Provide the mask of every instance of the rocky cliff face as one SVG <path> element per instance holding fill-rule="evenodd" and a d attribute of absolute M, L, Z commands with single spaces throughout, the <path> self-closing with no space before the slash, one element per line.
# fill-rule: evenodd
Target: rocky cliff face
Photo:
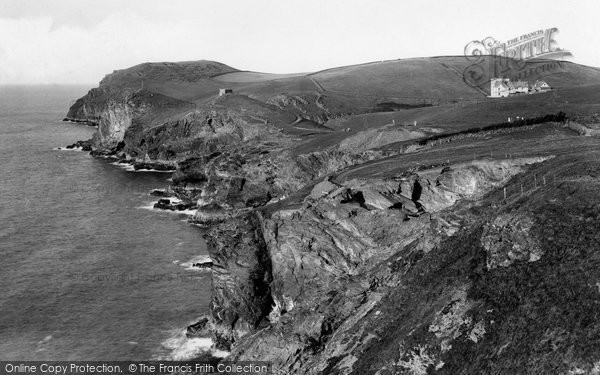
<path fill-rule="evenodd" d="M 235 261 L 240 255 L 246 258 L 250 254 L 260 254 L 263 263 L 270 268 L 269 297 L 273 302 L 271 311 L 262 310 L 262 318 L 267 318 L 273 323 L 286 321 L 298 311 L 303 315 L 300 323 L 295 320 L 292 325 L 301 324 L 288 329 L 317 330 L 299 333 L 306 335 L 302 344 L 296 341 L 287 355 L 293 354 L 293 348 L 313 345 L 312 340 L 320 341 L 320 326 L 324 317 L 313 308 L 323 303 L 323 297 L 332 291 L 344 289 L 352 279 L 362 279 L 361 291 L 366 293 L 372 285 L 368 273 L 381 262 L 408 249 L 417 253 L 429 253 L 443 238 L 455 233 L 459 225 L 431 215 L 455 204 L 458 200 L 480 196 L 522 170 L 522 166 L 541 160 L 524 159 L 490 163 L 471 163 L 452 169 L 404 176 L 397 180 L 353 180 L 340 184 L 326 180 L 316 185 L 305 199 L 301 207 L 280 209 L 273 212 L 252 213 L 216 226 L 207 237 L 211 239 L 218 238 L 230 246 L 209 241 L 212 256 L 237 264 L 254 264 L 244 260 Z M 242 291 L 243 285 L 232 286 L 223 280 L 231 281 L 239 270 L 221 267 L 213 274 L 214 286 L 213 311 L 236 308 L 235 300 L 253 300 L 249 293 L 227 299 L 220 296 L 233 290 Z M 228 250 L 240 243 L 253 243 L 251 250 L 233 254 Z M 235 226 L 244 240 L 222 234 Z M 217 318 L 220 324 L 231 325 L 228 321 Z M 255 241 L 258 232 L 262 242 Z M 240 282 L 245 285 L 246 279 L 241 277 Z M 254 228 L 249 230 L 248 225 L 254 223 Z M 276 356 L 282 353 L 271 353 Z"/>
<path fill-rule="evenodd" d="M 193 87 L 196 94 L 200 96 L 215 92 L 214 84 L 210 82 L 209 77 L 237 70 L 220 63 L 209 61 L 192 61 L 177 63 L 145 63 L 126 69 L 114 71 L 103 78 L 97 88 L 92 89 L 83 97 L 77 100 L 70 108 L 65 119 L 100 126 L 95 139 L 96 148 L 110 149 L 123 140 L 127 129 L 136 122 L 144 127 L 150 127 L 164 123 L 171 117 L 179 117 L 197 106 L 183 92 L 185 87 Z M 174 82 L 178 82 L 180 87 L 172 88 Z"/>
<path fill-rule="evenodd" d="M 229 350 L 233 359 L 271 361 L 278 373 L 351 374 L 600 373 L 595 320 L 598 302 L 598 260 L 594 252 L 600 203 L 597 196 L 598 143 L 590 137 L 572 138 L 563 127 L 546 123 L 566 119 L 545 116 L 518 124 L 500 124 L 433 136 L 426 127 L 413 130 L 387 123 L 371 129 L 334 125 L 339 97 L 324 92 L 271 93 L 263 87 L 254 94 L 216 97 L 208 77 L 223 67 L 212 65 L 204 74 L 192 66 L 176 66 L 169 76 L 187 89 L 206 83 L 210 87 L 194 103 L 147 89 L 131 89 L 141 76 L 154 77 L 148 85 L 156 85 L 164 73 L 164 66 L 142 65 L 109 77 L 72 107 L 68 117 L 98 124 L 94 147 L 130 160 L 176 164 L 171 190 L 188 205 L 199 207 L 193 220 L 210 228 L 206 238 L 212 261 L 213 288 L 210 319 L 200 321 L 190 334 L 211 335 L 219 348 Z M 545 183 L 552 172 L 553 184 Z"/>
<path fill-rule="evenodd" d="M 586 294 L 559 295 L 560 291 L 584 287 L 591 274 L 580 279 L 570 278 L 567 286 L 550 275 L 563 276 L 596 257 L 590 253 L 583 255 L 585 240 L 566 253 L 560 250 L 556 233 L 571 224 L 595 238 L 580 222 L 596 216 L 582 204 L 571 205 L 565 218 L 559 211 L 546 212 L 547 201 L 559 208 L 567 196 L 564 185 L 545 186 L 539 198 L 530 200 L 523 196 L 504 201 L 498 186 L 518 187 L 517 175 L 531 169 L 530 164 L 544 162 L 544 158 L 471 163 L 383 180 L 324 181 L 314 186 L 301 205 L 260 211 L 230 220 L 210 230 L 209 239 L 220 238 L 219 244 L 209 240 L 211 257 L 228 260 L 213 273 L 214 287 L 212 307 L 214 321 L 220 328 L 217 341 L 226 347 L 232 343 L 233 360 L 272 360 L 279 373 L 387 374 L 464 373 L 544 373 L 552 369 L 592 371 L 599 363 L 580 344 L 569 323 L 559 317 L 570 314 L 571 303 L 580 303 L 575 313 L 592 318 L 595 314 Z M 248 307 L 239 301 L 257 301 L 250 324 L 241 325 L 217 312 L 226 310 L 235 316 L 244 316 Z M 265 267 L 252 282 L 242 276 L 254 272 L 259 262 Z M 537 169 L 551 170 L 561 162 L 552 160 Z M 551 269 L 569 258 L 563 271 Z M 252 244 L 241 251 L 230 251 L 241 244 Z M 540 289 L 530 284 L 544 282 L 549 289 Z M 574 171 L 563 170 L 565 181 Z M 570 192 L 582 189 L 571 185 Z M 550 313 L 550 321 L 540 318 Z M 561 299 L 558 311 L 555 298 Z M 236 332 L 224 337 L 221 332 Z M 591 286 L 588 293 L 598 293 Z M 587 326 L 595 333 L 597 326 Z"/>
<path fill-rule="evenodd" d="M 193 109 L 194 104 L 172 98 L 146 90 L 124 90 L 120 91 L 110 88 L 103 88 L 93 89 L 84 97 L 76 101 L 67 114 L 66 119 L 81 122 L 87 122 L 98 126 L 98 130 L 93 139 L 96 148 L 109 149 L 113 148 L 125 138 L 125 134 L 132 124 L 144 124 L 144 127 L 150 126 L 154 123 L 160 123 L 170 112 Z"/>

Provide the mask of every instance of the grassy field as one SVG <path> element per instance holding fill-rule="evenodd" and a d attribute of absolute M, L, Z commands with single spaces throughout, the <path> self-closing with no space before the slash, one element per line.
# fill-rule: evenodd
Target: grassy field
<path fill-rule="evenodd" d="M 524 67 L 510 63 L 506 75 L 516 77 L 524 71 L 533 70 L 534 74 L 523 78 L 531 80 L 544 77 L 556 89 L 548 93 L 493 99 L 485 97 L 486 86 L 472 87 L 465 75 L 474 62 L 461 55 L 386 61 L 335 68 L 308 74 L 275 74 L 241 71 L 223 64 L 210 61 L 171 63 L 145 63 L 107 75 L 101 82 L 101 86 L 109 89 L 99 97 L 89 97 L 88 102 L 103 100 L 115 90 L 137 91 L 143 86 L 146 91 L 193 103 L 191 107 L 179 105 L 163 109 L 164 115 L 158 115 L 154 112 L 143 120 L 153 126 L 165 119 L 174 119 L 195 109 L 208 108 L 222 101 L 236 111 L 244 111 L 249 122 L 268 123 L 297 138 L 295 153 L 304 153 L 322 150 L 341 144 L 354 145 L 360 148 L 381 146 L 387 142 L 409 140 L 420 134 L 429 135 L 500 123 L 517 117 L 530 118 L 563 111 L 569 116 L 588 115 L 600 112 L 600 70 L 567 62 L 529 61 Z M 486 83 L 495 68 L 505 62 L 500 57 L 483 57 L 475 65 L 483 69 L 482 76 Z M 218 89 L 224 87 L 233 88 L 235 95 L 230 99 L 218 99 Z M 554 63 L 552 75 L 541 77 L 550 70 L 535 73 L 538 67 L 546 67 Z M 362 138 L 377 138 L 375 143 Z"/>
<path fill-rule="evenodd" d="M 361 133 L 377 135 L 376 131 L 394 127 L 404 131 L 421 132 L 428 135 L 461 131 L 472 128 L 507 122 L 509 118 L 513 121 L 518 117 L 527 119 L 556 113 L 563 110 L 570 119 L 582 115 L 589 115 L 600 112 L 600 85 L 589 85 L 580 87 L 568 88 L 540 94 L 518 96 L 500 99 L 482 99 L 478 102 L 419 108 L 392 112 L 370 113 L 347 116 L 329 121 L 326 125 L 336 131 L 328 134 L 315 135 L 301 141 L 296 147 L 295 152 L 300 154 L 316 150 L 323 150 L 341 143 L 345 139 Z M 401 143 L 392 147 L 402 147 Z"/>
<path fill-rule="evenodd" d="M 288 78 L 292 78 L 301 77 L 306 75 L 306 73 L 277 74 L 269 73 L 265 73 L 246 71 L 248 72 L 238 72 L 226 73 L 212 77 L 216 81 L 226 83 L 253 83 L 269 81 Z"/>
<path fill-rule="evenodd" d="M 438 62 L 429 58 L 419 58 L 367 64 L 331 69 L 310 75 L 324 86 L 326 91 L 348 93 L 359 95 L 371 95 L 379 97 L 401 98 L 438 98 L 475 99 L 483 96 L 480 92 L 465 84 L 461 77 L 450 71 Z"/>
<path fill-rule="evenodd" d="M 468 59 L 464 57 L 438 57 L 432 59 L 448 66 L 463 75 L 467 84 L 479 87 L 489 94 L 490 90 L 489 79 L 496 77 L 505 77 L 514 80 L 524 80 L 532 84 L 538 79 L 546 81 L 552 88 L 566 88 L 600 83 L 600 69 L 563 61 L 532 59 L 524 61 L 516 61 L 495 56 L 482 56 L 476 59 L 472 58 Z"/>
<path fill-rule="evenodd" d="M 314 73 L 276 74 L 241 71 L 220 63 L 209 61 L 170 63 L 147 63 L 114 72 L 103 79 L 100 84 L 117 88 L 142 88 L 142 83 L 147 89 L 180 99 L 200 102 L 216 95 L 221 87 L 230 87 L 240 93 L 262 100 L 282 93 L 293 94 L 321 93 L 340 102 L 349 102 L 356 106 L 376 107 L 376 103 L 387 101 L 401 105 L 423 102 L 434 104 L 449 101 L 482 100 L 489 91 L 489 78 L 496 76 L 527 79 L 532 82 L 541 78 L 546 79 L 551 86 L 559 88 L 569 88 L 592 84 L 600 84 L 600 70 L 572 63 L 541 60 L 528 60 L 527 64 L 521 65 L 495 57 L 481 57 L 477 62 L 460 55 L 440 57 L 407 59 L 379 62 L 334 68 Z M 473 78 L 470 74 L 474 65 L 479 76 Z M 476 78 L 479 87 L 473 87 L 472 82 Z M 365 113 L 365 107 L 357 110 Z"/>

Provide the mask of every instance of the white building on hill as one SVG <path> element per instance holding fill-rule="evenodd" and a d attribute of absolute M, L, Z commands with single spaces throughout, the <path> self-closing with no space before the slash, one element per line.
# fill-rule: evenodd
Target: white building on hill
<path fill-rule="evenodd" d="M 546 82 L 541 80 L 537 80 L 532 87 L 532 90 L 536 92 L 543 92 L 551 90 L 551 88 Z"/>
<path fill-rule="evenodd" d="M 529 85 L 527 81 L 520 81 L 510 82 L 509 80 L 508 84 L 509 88 L 509 92 L 511 95 L 516 94 L 525 94 L 529 93 Z"/>
<path fill-rule="evenodd" d="M 531 87 L 527 81 L 516 81 L 512 82 L 507 78 L 492 78 L 490 81 L 490 97 L 494 98 L 507 97 L 511 95 L 524 94 L 530 94 L 548 91 L 552 89 L 545 81 L 537 80 Z"/>
<path fill-rule="evenodd" d="M 508 85 L 510 81 L 509 79 L 497 78 L 492 78 L 491 81 L 490 96 L 493 97 L 508 97 L 510 93 L 510 89 L 509 85 Z"/>

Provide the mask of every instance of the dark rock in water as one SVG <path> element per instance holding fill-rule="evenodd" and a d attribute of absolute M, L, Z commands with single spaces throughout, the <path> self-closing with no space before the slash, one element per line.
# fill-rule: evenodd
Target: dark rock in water
<path fill-rule="evenodd" d="M 81 148 L 84 151 L 91 151 L 92 149 L 92 145 L 91 140 L 88 140 L 84 141 L 77 141 L 76 143 L 66 146 L 66 150 L 67 149 Z"/>
<path fill-rule="evenodd" d="M 213 262 L 211 261 L 207 261 L 203 262 L 199 262 L 195 263 L 192 265 L 193 267 L 202 268 L 212 268 L 213 264 Z"/>
<path fill-rule="evenodd" d="M 186 337 L 190 338 L 194 337 L 203 336 L 208 336 L 209 332 L 207 331 L 209 319 L 205 317 L 193 324 L 188 326 L 186 332 Z"/>
<path fill-rule="evenodd" d="M 103 147 L 97 148 L 97 143 L 95 140 L 96 135 L 90 141 L 90 145 L 94 145 L 94 149 L 90 153 L 90 155 L 97 157 L 109 158 L 113 159 L 117 159 L 121 162 L 127 163 L 131 163 L 126 157 L 123 151 L 124 145 L 123 141 L 118 143 L 112 147 L 106 148 L 108 147 Z"/>
<path fill-rule="evenodd" d="M 159 199 L 159 201 L 158 202 L 154 204 L 154 208 L 166 210 L 172 210 L 171 201 L 168 199 Z"/>
<path fill-rule="evenodd" d="M 81 123 L 90 126 L 96 126 L 99 124 L 96 122 L 91 120 L 85 119 L 81 119 L 65 117 L 62 121 L 65 122 Z"/>
<path fill-rule="evenodd" d="M 173 206 L 175 210 L 181 211 L 192 208 L 192 206 L 191 204 L 183 203 L 176 203 L 178 204 L 174 204 Z"/>
<path fill-rule="evenodd" d="M 161 198 L 158 202 L 154 204 L 154 208 L 165 210 L 178 211 L 183 211 L 189 209 L 193 209 L 197 206 L 192 202 L 179 202 L 173 203 L 170 199 L 166 198 Z"/>
<path fill-rule="evenodd" d="M 202 189 L 196 188 L 182 187 L 172 186 L 168 189 L 171 191 L 183 200 L 186 201 L 197 202 L 200 197 L 201 199 Z"/>
<path fill-rule="evenodd" d="M 90 155 L 97 157 L 116 159 L 116 154 L 113 150 L 105 149 L 95 149 L 91 150 Z"/>
<path fill-rule="evenodd" d="M 160 197 L 173 197 L 174 195 L 174 193 L 164 190 L 159 189 L 155 189 L 151 191 L 150 195 Z"/>

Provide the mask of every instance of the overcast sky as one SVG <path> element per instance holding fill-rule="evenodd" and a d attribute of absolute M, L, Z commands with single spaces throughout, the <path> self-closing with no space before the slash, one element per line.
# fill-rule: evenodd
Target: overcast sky
<path fill-rule="evenodd" d="M 105 74 L 143 62 L 154 61 L 215 60 L 243 70 L 282 73 L 313 71 L 331 67 L 379 60 L 438 55 L 461 55 L 467 42 L 492 36 L 503 42 L 535 30 L 556 27 L 561 31 L 556 37 L 559 46 L 573 53 L 572 61 L 600 67 L 600 30 L 597 25 L 600 14 L 600 0 L 497 1 L 369 0 L 303 0 L 295 1 L 273 0 L 189 0 L 100 0 L 0 0 L 0 83 L 97 83 Z"/>

